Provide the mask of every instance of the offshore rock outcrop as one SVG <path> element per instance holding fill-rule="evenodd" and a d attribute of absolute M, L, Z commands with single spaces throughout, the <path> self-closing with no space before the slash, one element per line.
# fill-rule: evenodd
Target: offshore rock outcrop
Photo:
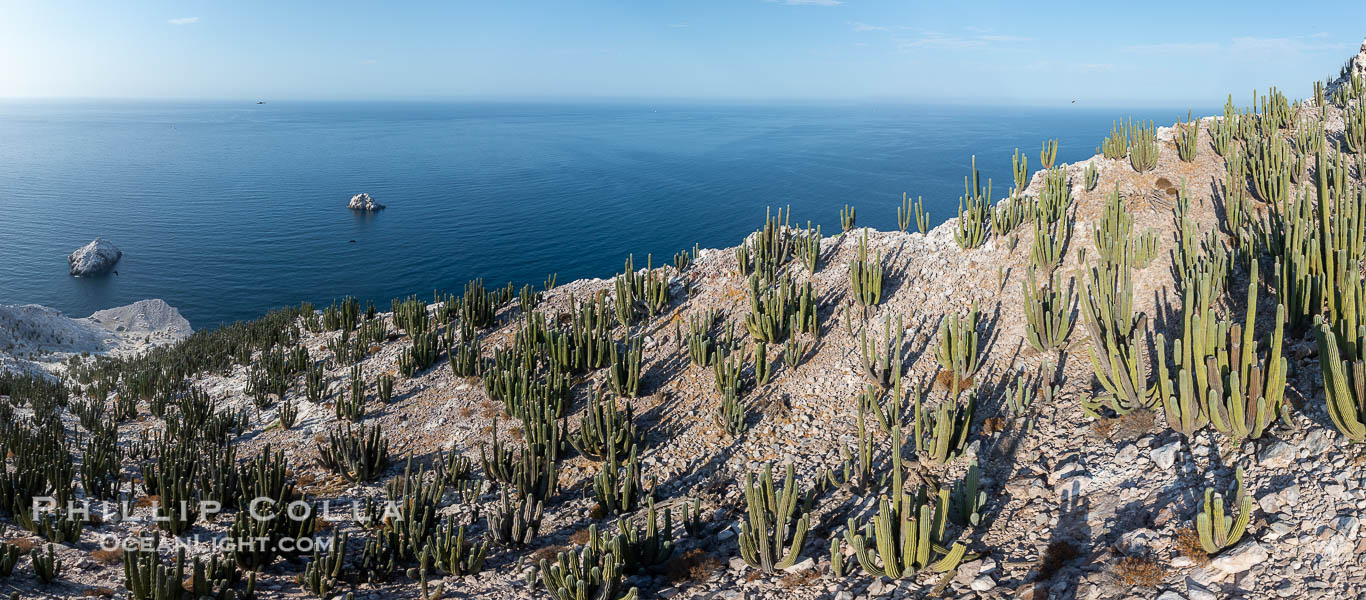
<path fill-rule="evenodd" d="M 96 239 L 71 253 L 68 257 L 71 275 L 80 277 L 100 275 L 109 272 L 122 256 L 122 252 L 110 242 L 98 237 Z"/>
<path fill-rule="evenodd" d="M 367 193 L 360 193 L 353 196 L 350 200 L 348 206 L 351 210 L 355 210 L 367 212 L 373 212 L 384 209 L 385 205 L 378 203 Z"/>

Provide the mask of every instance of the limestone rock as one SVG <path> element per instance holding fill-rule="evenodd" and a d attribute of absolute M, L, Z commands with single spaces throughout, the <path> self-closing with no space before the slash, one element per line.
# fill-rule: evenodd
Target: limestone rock
<path fill-rule="evenodd" d="M 1265 548 L 1258 543 L 1250 541 L 1238 546 L 1213 559 L 1210 566 L 1216 570 L 1228 574 L 1235 574 L 1243 572 L 1258 564 L 1263 563 L 1269 559 L 1269 554 Z"/>
<path fill-rule="evenodd" d="M 357 210 L 367 212 L 374 212 L 385 208 L 385 205 L 378 203 L 367 193 L 360 193 L 353 196 L 350 200 L 348 207 L 352 210 Z"/>
<path fill-rule="evenodd" d="M 99 275 L 109 272 L 122 256 L 122 252 L 110 242 L 98 237 L 96 239 L 71 253 L 68 257 L 68 262 L 70 266 L 70 274 L 74 276 L 92 276 Z"/>

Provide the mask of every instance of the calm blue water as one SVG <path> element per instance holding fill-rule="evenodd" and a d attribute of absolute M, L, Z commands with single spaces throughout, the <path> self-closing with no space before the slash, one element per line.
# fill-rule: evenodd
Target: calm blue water
<path fill-rule="evenodd" d="M 42 303 L 78 316 L 144 298 L 159 297 L 178 307 L 196 328 L 254 317 L 273 307 L 354 295 L 386 307 L 390 297 L 458 289 L 469 278 L 539 284 L 552 271 L 562 280 L 614 275 L 630 252 L 663 265 L 680 248 L 730 246 L 761 224 L 766 206 L 792 206 L 794 221 L 814 221 L 837 233 L 839 207 L 855 204 L 860 224 L 891 230 L 901 194 L 922 195 L 936 223 L 954 214 L 972 154 L 1000 197 L 1009 187 L 1010 152 L 1017 147 L 1027 150 L 1035 167 L 1041 140 L 1058 137 L 1060 162 L 1091 156 L 1115 118 L 1134 116 L 1169 124 L 1185 110 L 1105 111 L 866 105 L 826 106 L 573 105 L 444 103 L 101 103 L 0 101 L 0 303 Z M 116 276 L 83 280 L 67 276 L 66 254 L 99 235 L 125 251 Z M 351 194 L 365 191 L 390 208 L 374 216 L 354 214 L 344 207 Z"/>

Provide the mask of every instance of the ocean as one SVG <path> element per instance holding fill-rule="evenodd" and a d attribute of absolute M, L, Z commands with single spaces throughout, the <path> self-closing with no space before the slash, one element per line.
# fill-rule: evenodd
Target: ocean
<path fill-rule="evenodd" d="M 582 103 L 392 103 L 0 101 L 0 303 L 39 303 L 78 317 L 145 298 L 164 298 L 198 328 L 259 316 L 269 309 L 309 301 L 321 305 L 351 294 L 387 310 L 389 299 L 414 294 L 429 300 L 434 290 L 459 292 L 466 280 L 482 276 L 489 285 L 540 283 L 552 272 L 562 281 L 614 275 L 632 253 L 638 266 L 670 264 L 673 253 L 693 247 L 729 247 L 762 224 L 766 207 L 790 207 L 793 223 L 821 223 L 827 236 L 838 233 L 840 207 L 853 205 L 860 225 L 893 230 L 902 192 L 921 197 L 935 224 L 955 215 L 972 156 L 998 198 L 1011 188 L 1010 155 L 1019 147 L 1037 169 L 1041 141 L 1057 138 L 1059 163 L 1091 157 L 1115 119 L 1151 119 L 1168 126 L 1186 110 L 924 106 L 899 104 L 788 105 L 624 102 Z M 125 252 L 115 275 L 87 279 L 68 276 L 66 256 L 99 235 Z M 345 208 L 351 195 L 365 191 L 389 208 L 376 214 L 359 214 Z"/>

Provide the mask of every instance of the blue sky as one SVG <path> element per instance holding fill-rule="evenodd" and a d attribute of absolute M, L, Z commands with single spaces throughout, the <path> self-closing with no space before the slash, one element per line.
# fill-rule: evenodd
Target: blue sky
<path fill-rule="evenodd" d="M 1244 105 L 1254 89 L 1278 84 L 1293 98 L 1308 95 L 1312 81 L 1334 73 L 1366 35 L 1366 1 L 1323 6 L 1245 0 L 1232 9 L 1201 2 L 904 2 L 849 0 L 531 1 L 428 2 L 272 1 L 93 2 L 0 0 L 0 97 L 47 98 L 290 99 L 572 99 L 619 98 L 802 101 L 834 100 L 1052 105 L 1072 102 L 1095 106 L 1219 106 L 1228 92 Z"/>

